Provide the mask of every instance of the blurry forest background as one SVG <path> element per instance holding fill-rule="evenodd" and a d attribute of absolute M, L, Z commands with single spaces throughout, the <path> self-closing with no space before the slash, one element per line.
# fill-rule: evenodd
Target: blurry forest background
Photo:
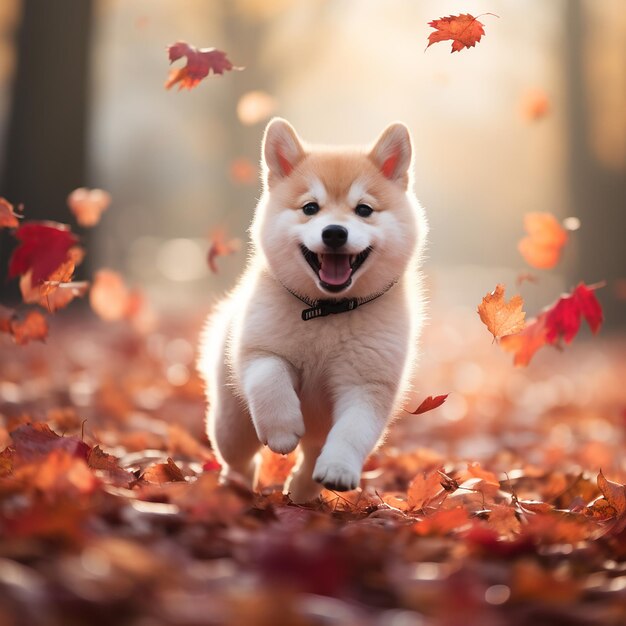
<path fill-rule="evenodd" d="M 281 115 L 292 122 L 304 138 L 315 143 L 368 143 L 391 121 L 401 119 L 411 128 L 415 143 L 416 189 L 432 224 L 427 270 L 434 307 L 471 307 L 498 281 L 512 284 L 524 267 L 516 248 L 525 212 L 540 211 L 580 218 L 582 226 L 567 247 L 563 262 L 525 296 L 530 314 L 577 282 L 607 280 L 609 288 L 601 292 L 609 329 L 624 324 L 626 168 L 626 16 L 622 0 L 500 0 L 467 2 L 346 0 L 3 0 L 0 4 L 0 194 L 15 204 L 24 203 L 27 218 L 69 221 L 65 198 L 77 186 L 100 187 L 112 193 L 113 205 L 94 232 L 83 233 L 89 253 L 83 272 L 105 266 L 122 271 L 131 283 L 141 285 L 159 307 L 173 311 L 206 305 L 232 284 L 245 263 L 245 251 L 220 261 L 220 275 L 211 275 L 205 262 L 209 231 L 219 226 L 244 239 L 259 190 L 257 167 L 262 129 L 271 114 Z M 246 71 L 211 78 L 191 92 L 166 91 L 162 86 L 167 75 L 166 45 L 181 39 L 199 46 L 217 46 Z M 453 55 L 443 43 L 425 51 L 429 20 L 454 12 L 497 13 L 483 17 L 487 32 L 479 46 Z M 8 232 L 0 233 L 0 267 L 4 273 L 11 244 Z M 16 287 L 2 282 L 5 299 L 17 298 Z"/>

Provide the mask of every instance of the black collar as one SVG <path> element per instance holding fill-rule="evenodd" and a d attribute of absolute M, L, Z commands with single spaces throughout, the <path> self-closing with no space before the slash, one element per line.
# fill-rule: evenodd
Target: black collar
<path fill-rule="evenodd" d="M 336 314 L 351 311 L 382 296 L 398 282 L 398 279 L 393 281 L 382 290 L 364 298 L 323 299 L 317 300 L 313 300 L 294 291 L 283 285 L 286 290 L 305 304 L 307 304 L 309 308 L 302 310 L 301 316 L 303 321 L 307 321 L 315 318 L 322 317 L 332 314 Z"/>

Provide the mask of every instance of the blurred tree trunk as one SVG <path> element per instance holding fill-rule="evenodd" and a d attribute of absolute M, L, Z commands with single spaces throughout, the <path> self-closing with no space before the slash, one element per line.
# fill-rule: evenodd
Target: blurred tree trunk
<path fill-rule="evenodd" d="M 626 176 L 624 172 L 606 166 L 595 155 L 590 142 L 591 124 L 591 113 L 590 100 L 593 96 L 584 74 L 585 65 L 593 67 L 589 56 L 598 53 L 585 44 L 585 26 L 584 4 L 579 0 L 568 0 L 565 4 L 565 17 L 564 28 L 566 44 L 566 101 L 569 106 L 568 135 L 570 142 L 568 149 L 568 181 L 570 196 L 569 213 L 581 219 L 581 228 L 575 236 L 579 243 L 579 262 L 573 269 L 573 275 L 568 277 L 573 285 L 582 280 L 588 283 L 594 283 L 605 280 L 609 286 L 598 293 L 604 307 L 607 328 L 615 329 L 625 326 L 624 303 L 617 300 L 613 292 L 614 281 L 626 277 L 626 247 L 624 243 L 624 208 L 626 204 Z M 616 132 L 619 132 L 619 120 L 615 120 Z"/>
<path fill-rule="evenodd" d="M 25 214 L 28 219 L 48 219 L 67 222 L 69 217 L 65 202 L 66 196 L 72 189 L 85 183 L 85 170 L 89 45 L 93 0 L 65 0 L 58 2 L 47 0 L 23 0 L 22 18 L 17 40 L 17 63 L 8 128 L 3 171 L 0 180 L 0 194 L 15 204 L 25 204 Z M 0 292 L 8 290 L 4 277 L 12 240 L 6 233 L 1 238 L 0 261 Z M 15 294 L 15 285 L 10 288 Z"/>

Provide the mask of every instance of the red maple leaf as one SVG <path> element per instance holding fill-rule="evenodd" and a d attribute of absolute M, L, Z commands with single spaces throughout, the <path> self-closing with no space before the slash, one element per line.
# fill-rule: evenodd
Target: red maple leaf
<path fill-rule="evenodd" d="M 46 423 L 35 423 L 20 426 L 11 432 L 11 437 L 16 456 L 23 462 L 27 463 L 44 457 L 54 450 L 63 450 L 72 456 L 86 461 L 90 451 L 90 447 L 77 437 L 62 437 L 50 429 Z"/>
<path fill-rule="evenodd" d="M 451 52 L 457 52 L 465 48 L 474 47 L 484 34 L 484 25 L 475 17 L 469 14 L 461 14 L 457 16 L 450 16 L 442 18 L 429 22 L 429 25 L 437 30 L 429 35 L 427 48 L 435 43 L 446 40 L 452 40 L 452 48 Z"/>
<path fill-rule="evenodd" d="M 31 285 L 38 285 L 45 281 L 67 260 L 69 250 L 78 243 L 78 239 L 70 230 L 69 226 L 53 222 L 30 222 L 18 228 L 13 235 L 22 243 L 14 250 L 9 263 L 9 279 L 21 275 L 32 269 L 31 280 Z"/>
<path fill-rule="evenodd" d="M 433 396 L 429 396 L 420 404 L 416 410 L 410 413 L 414 415 L 421 414 L 439 407 L 444 403 L 447 398 L 449 394 L 443 394 L 445 395 Z"/>
<path fill-rule="evenodd" d="M 556 344 L 561 337 L 567 343 L 571 343 L 580 328 L 581 316 L 585 318 L 590 328 L 594 334 L 598 332 L 603 320 L 603 316 L 601 306 L 594 293 L 594 287 L 589 288 L 581 282 L 570 294 L 562 296 L 555 305 L 546 311 L 546 326 L 547 330 L 546 339 L 549 344 Z"/>
<path fill-rule="evenodd" d="M 590 328 L 594 334 L 598 332 L 603 322 L 603 315 L 601 306 L 595 295 L 594 290 L 602 285 L 587 286 L 582 282 L 569 294 L 564 295 L 552 305 L 541 312 L 536 319 L 530 320 L 521 332 L 501 338 L 500 344 L 504 350 L 514 353 L 514 365 L 519 366 L 527 366 L 534 354 L 544 345 L 557 345 L 561 339 L 569 345 L 579 331 L 582 317 L 586 320 Z"/>
<path fill-rule="evenodd" d="M 171 63 L 185 56 L 187 60 L 187 65 L 181 68 L 172 69 L 165 84 L 165 88 L 169 89 L 179 82 L 178 89 L 192 89 L 203 79 L 207 77 L 212 70 L 216 74 L 222 74 L 226 71 L 245 69 L 233 65 L 227 57 L 226 53 L 215 48 L 205 48 L 199 49 L 182 41 L 180 41 L 168 46 L 168 56 Z"/>

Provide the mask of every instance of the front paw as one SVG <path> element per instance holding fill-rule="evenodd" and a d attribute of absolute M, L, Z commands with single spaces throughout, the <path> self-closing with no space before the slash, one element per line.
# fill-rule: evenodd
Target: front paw
<path fill-rule="evenodd" d="M 322 484 L 328 489 L 336 491 L 349 491 L 355 489 L 359 485 L 360 479 L 360 468 L 357 469 L 344 462 L 334 461 L 325 461 L 320 458 L 316 464 L 313 474 L 313 479 Z"/>
<path fill-rule="evenodd" d="M 293 451 L 297 446 L 302 435 L 297 432 L 278 432 L 276 433 L 271 433 L 263 443 L 269 447 L 269 449 L 278 454 L 287 454 Z"/>

